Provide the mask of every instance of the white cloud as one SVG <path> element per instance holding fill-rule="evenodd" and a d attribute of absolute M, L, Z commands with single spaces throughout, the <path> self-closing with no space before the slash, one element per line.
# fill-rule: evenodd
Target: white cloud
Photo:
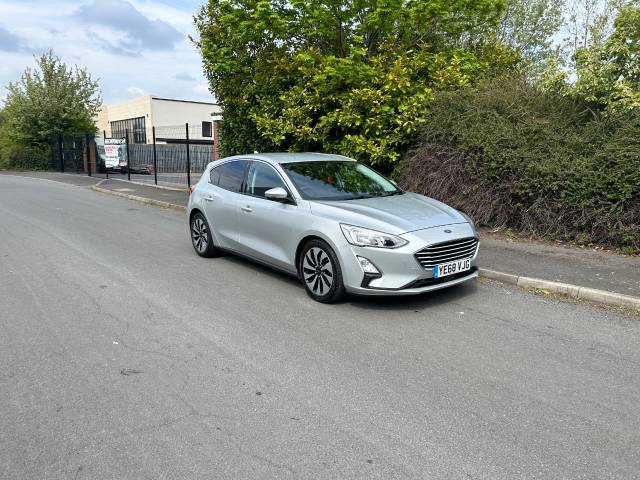
<path fill-rule="evenodd" d="M 28 51 L 27 41 L 21 37 L 13 33 L 6 28 L 0 24 L 0 51 L 9 52 L 23 52 Z"/>
<path fill-rule="evenodd" d="M 0 65 L 0 93 L 9 81 L 15 81 L 27 66 L 34 67 L 32 56 L 50 48 L 68 64 L 86 67 L 94 78 L 98 78 L 102 89 L 104 101 L 108 103 L 128 98 L 133 94 L 131 87 L 163 97 L 210 101 L 214 100 L 206 87 L 206 81 L 202 74 L 201 59 L 195 47 L 188 39 L 188 35 L 195 35 L 192 19 L 198 8 L 201 0 L 178 0 L 169 5 L 160 0 L 130 0 L 131 8 L 138 12 L 137 24 L 151 26 L 152 32 L 144 34 L 144 40 L 132 40 L 131 22 L 121 26 L 111 17 L 99 21 L 92 19 L 91 24 L 78 16 L 78 12 L 100 3 L 100 0 L 60 0 L 53 2 L 42 0 L 0 0 L 0 24 L 18 38 L 30 40 L 22 51 L 2 54 Z M 158 32 L 173 32 L 178 34 L 169 34 L 171 42 L 158 39 Z M 191 96 L 185 98 L 185 92 L 191 92 Z"/>
<path fill-rule="evenodd" d="M 182 81 L 193 82 L 197 80 L 196 77 L 191 74 L 187 72 L 179 72 L 173 76 L 174 79 Z"/>
<path fill-rule="evenodd" d="M 209 87 L 207 83 L 201 83 L 196 85 L 195 85 L 192 90 L 195 93 L 199 95 L 210 95 L 209 88 Z"/>
<path fill-rule="evenodd" d="M 149 93 L 145 90 L 139 87 L 133 86 L 126 88 L 126 92 L 127 96 L 132 97 L 138 97 L 148 95 Z"/>
<path fill-rule="evenodd" d="M 140 56 L 143 51 L 170 50 L 181 40 L 186 39 L 186 34 L 182 33 L 164 20 L 154 19 L 145 16 L 130 3 L 124 0 L 94 0 L 90 3 L 81 5 L 76 11 L 74 15 L 77 20 L 91 26 L 89 32 L 96 26 L 106 27 L 111 34 L 100 38 L 100 45 L 108 51 L 112 48 L 119 53 L 132 56 Z"/>

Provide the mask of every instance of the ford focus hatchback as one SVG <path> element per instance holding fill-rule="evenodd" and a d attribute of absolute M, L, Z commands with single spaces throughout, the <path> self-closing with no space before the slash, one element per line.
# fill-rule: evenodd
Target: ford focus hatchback
<path fill-rule="evenodd" d="M 210 163 L 198 183 L 192 187 L 187 210 L 193 247 L 201 257 L 213 257 L 225 252 L 239 254 L 300 278 L 308 294 L 318 302 L 335 302 L 349 293 L 364 295 L 404 295 L 417 294 L 458 284 L 477 277 L 476 260 L 480 242 L 473 223 L 468 216 L 436 200 L 402 190 L 394 183 L 365 165 L 347 157 L 313 153 L 278 153 L 236 156 Z"/>

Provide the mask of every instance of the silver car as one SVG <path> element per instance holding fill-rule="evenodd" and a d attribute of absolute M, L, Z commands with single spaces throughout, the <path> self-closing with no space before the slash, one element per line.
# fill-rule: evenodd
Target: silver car
<path fill-rule="evenodd" d="M 397 185 L 365 165 L 343 156 L 312 153 L 272 153 L 230 157 L 209 164 L 198 183 L 191 187 L 188 214 L 192 244 L 197 254 L 203 257 L 214 257 L 225 251 L 238 254 L 300 278 L 308 294 L 319 302 L 336 302 L 348 293 L 362 295 L 402 295 L 417 294 L 458 284 L 477 277 L 476 259 L 479 247 L 479 239 L 473 223 L 468 216 L 438 201 L 399 189 Z"/>

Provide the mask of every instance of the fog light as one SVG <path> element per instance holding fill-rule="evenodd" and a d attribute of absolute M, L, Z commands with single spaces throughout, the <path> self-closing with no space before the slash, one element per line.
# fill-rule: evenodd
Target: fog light
<path fill-rule="evenodd" d="M 371 261 L 364 257 L 358 256 L 357 257 L 357 258 L 362 268 L 365 273 L 376 274 L 380 274 L 379 270 L 376 267 Z"/>

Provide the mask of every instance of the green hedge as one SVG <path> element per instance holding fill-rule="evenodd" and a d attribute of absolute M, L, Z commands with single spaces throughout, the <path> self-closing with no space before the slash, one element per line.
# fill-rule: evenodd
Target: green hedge
<path fill-rule="evenodd" d="M 576 240 L 582 243 L 595 242 L 640 249 L 640 113 L 600 115 L 562 96 L 546 93 L 522 80 L 489 80 L 476 88 L 439 95 L 430 111 L 427 123 L 415 147 L 401 164 L 398 177 L 404 187 L 440 199 L 468 213 L 482 225 L 503 226 L 544 237 Z"/>
<path fill-rule="evenodd" d="M 51 161 L 51 149 L 47 146 L 42 147 L 24 146 L 11 145 L 0 148 L 0 169 L 21 170 L 47 170 L 52 168 Z"/>

